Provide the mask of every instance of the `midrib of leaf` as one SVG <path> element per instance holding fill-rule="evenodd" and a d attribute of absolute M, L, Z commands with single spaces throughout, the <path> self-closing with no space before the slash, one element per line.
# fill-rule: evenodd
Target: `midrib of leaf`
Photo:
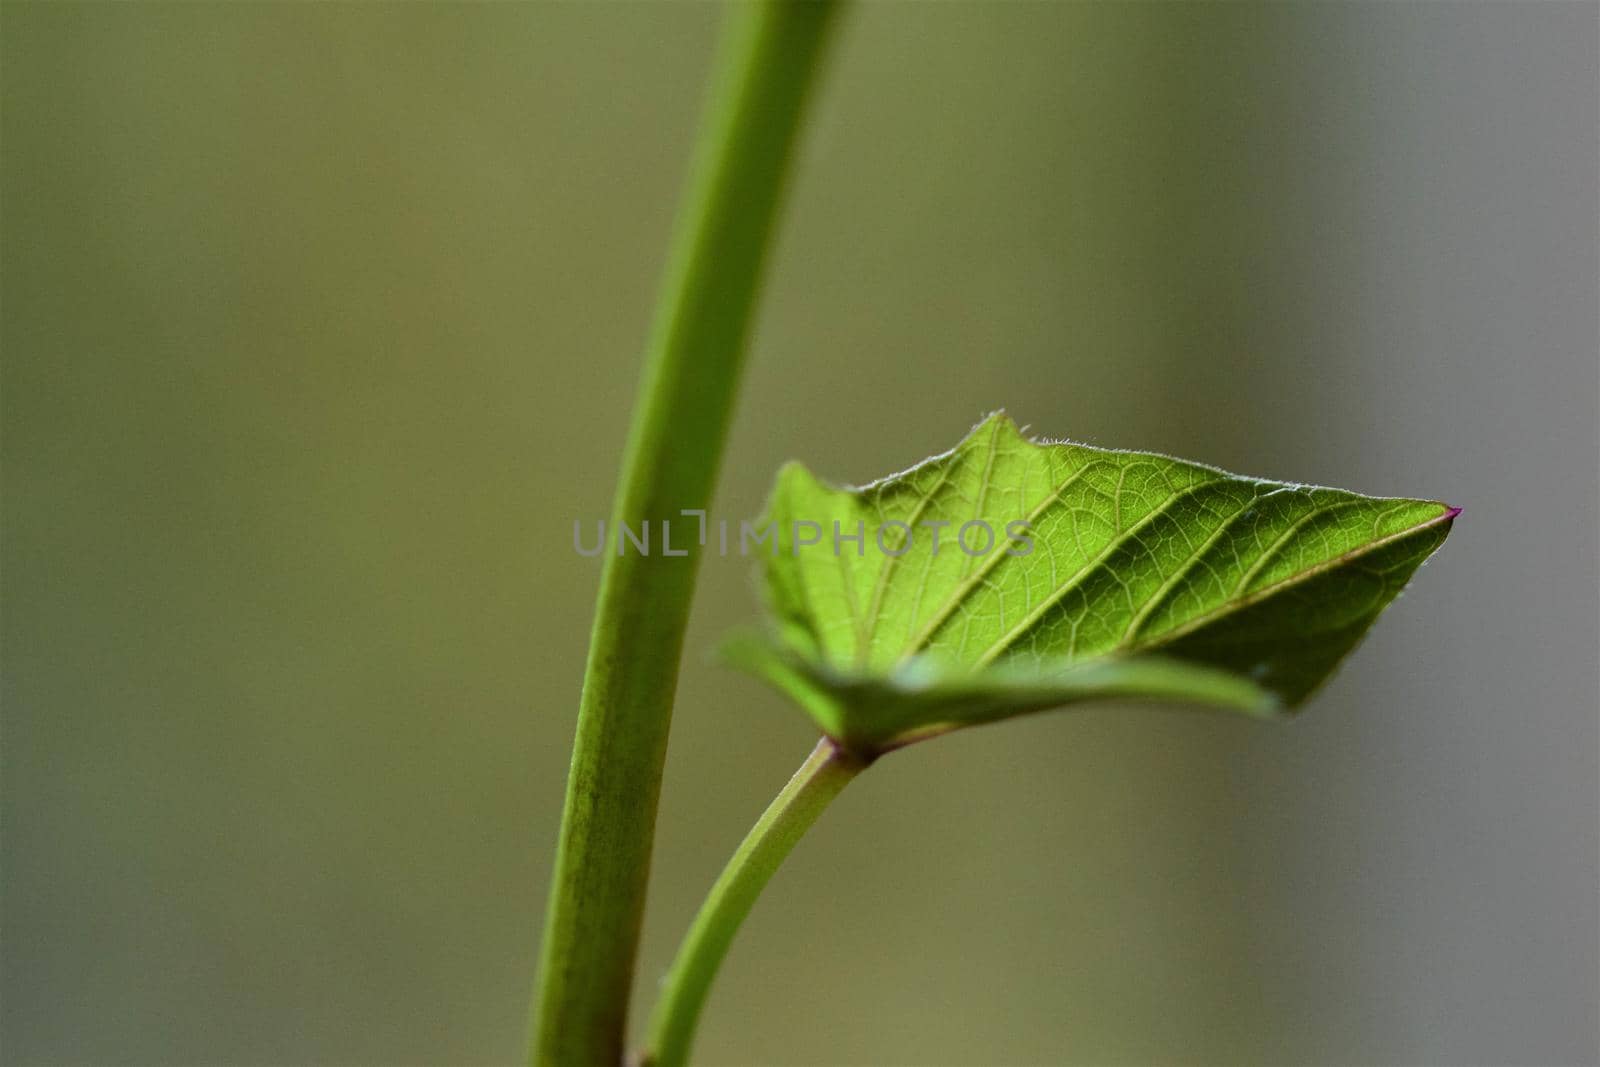
<path fill-rule="evenodd" d="M 1452 517 L 1449 508 L 1434 518 L 1358 546 L 1334 558 L 1320 562 L 1246 596 L 1239 596 L 1237 590 L 1247 586 L 1304 526 L 1337 510 L 1358 506 L 1362 501 L 1342 501 L 1317 508 L 1293 522 L 1250 568 L 1234 594 L 1209 611 L 1159 636 L 1156 640 L 1140 644 L 1134 641 L 1143 625 L 1213 546 L 1225 537 L 1236 522 L 1266 498 L 1257 494 L 1224 520 L 1207 540 L 1139 607 L 1122 640 L 1102 654 L 1108 655 L 1153 649 L 1241 611 L 1290 588 L 1344 566 Z M 1098 555 L 1074 574 L 1018 624 L 978 656 L 976 662 L 980 668 L 995 661 L 1031 631 L 1069 593 L 1091 579 L 1122 546 L 1189 496 L 1230 480 L 1221 478 L 1184 487 L 1108 543 Z M 927 626 L 899 661 L 902 666 L 923 649 L 978 584 L 1006 559 L 1019 558 L 997 551 L 983 570 L 961 585 L 941 608 L 937 622 Z M 1089 468 L 1085 465 L 1063 484 L 1063 488 Z M 1029 522 L 1042 515 L 1044 508 L 1038 508 Z M 1375 527 L 1382 516 L 1374 517 Z"/>
<path fill-rule="evenodd" d="M 1397 532 L 1363 544 L 1340 555 L 1307 568 L 1240 598 L 1228 600 L 1211 611 L 1198 616 L 1144 644 L 1116 649 L 1121 652 L 1144 652 L 1178 640 L 1230 615 L 1247 609 L 1293 587 L 1350 564 L 1381 549 L 1409 538 L 1454 518 L 1459 510 L 1441 506 L 1445 508 L 1439 515 Z"/>

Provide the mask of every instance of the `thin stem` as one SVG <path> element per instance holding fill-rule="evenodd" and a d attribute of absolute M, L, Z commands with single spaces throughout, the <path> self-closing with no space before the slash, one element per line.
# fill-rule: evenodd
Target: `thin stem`
<path fill-rule="evenodd" d="M 683 509 L 704 509 L 709 501 L 725 442 L 756 293 L 805 102 L 837 4 L 769 0 L 732 7 L 717 80 L 657 312 L 609 529 L 679 519 Z M 682 558 L 630 552 L 606 557 L 591 639 L 537 981 L 531 1063 L 554 1066 L 620 1064 L 675 682 L 699 555 Z"/>
<path fill-rule="evenodd" d="M 647 1048 L 640 1058 L 640 1067 L 680 1067 L 687 1062 L 695 1027 L 716 973 L 739 928 L 769 880 L 822 811 L 867 764 L 824 737 L 748 833 L 710 891 L 693 922 L 663 983 L 661 998 L 651 1019 Z"/>

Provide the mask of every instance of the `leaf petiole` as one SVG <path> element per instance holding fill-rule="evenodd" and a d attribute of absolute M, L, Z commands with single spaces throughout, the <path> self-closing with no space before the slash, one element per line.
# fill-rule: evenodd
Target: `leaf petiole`
<path fill-rule="evenodd" d="M 687 1060 L 697 1022 L 717 971 L 744 919 L 777 869 L 822 811 L 870 761 L 846 751 L 825 735 L 751 829 L 704 900 L 662 985 L 662 994 L 650 1021 L 646 1050 L 639 1057 L 639 1067 L 681 1067 Z"/>

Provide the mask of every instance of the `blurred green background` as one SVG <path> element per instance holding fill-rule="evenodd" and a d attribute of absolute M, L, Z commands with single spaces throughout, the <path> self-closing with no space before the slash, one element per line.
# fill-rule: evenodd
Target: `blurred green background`
<path fill-rule="evenodd" d="M 820 93 L 767 287 L 716 513 L 752 515 L 778 463 L 797 456 L 836 480 L 867 481 L 946 447 L 995 406 L 1053 436 L 1172 452 L 1249 473 L 1444 499 L 1467 509 L 1450 542 L 1308 714 L 1288 726 L 1126 708 L 1037 717 L 897 753 L 845 794 L 783 870 L 742 933 L 711 1001 L 698 1049 L 705 1064 L 1578 1064 L 1596 1059 L 1596 396 L 1596 36 L 1593 4 L 1068 4 L 867 5 L 850 14 Z M 599 565 L 572 552 L 571 521 L 604 515 L 720 13 L 714 5 L 45 3 L 3 4 L 3 918 L 3 1059 L 10 1064 L 503 1064 L 517 1059 Z M 700 896 L 752 819 L 810 747 L 808 723 L 772 692 L 705 661 L 716 636 L 756 611 L 746 564 L 706 563 L 673 734 L 638 986 L 647 999 Z"/>

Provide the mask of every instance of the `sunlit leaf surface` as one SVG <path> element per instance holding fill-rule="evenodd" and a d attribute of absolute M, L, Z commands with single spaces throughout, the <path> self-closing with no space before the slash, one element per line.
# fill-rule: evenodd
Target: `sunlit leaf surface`
<path fill-rule="evenodd" d="M 952 451 L 860 489 L 829 485 L 797 463 L 782 469 L 766 510 L 777 536 L 762 562 L 772 632 L 731 641 L 730 657 L 793 696 L 831 736 L 861 751 L 876 751 L 954 728 L 1091 698 L 1126 697 L 1185 700 L 1264 714 L 1295 707 L 1324 681 L 1447 534 L 1458 510 L 1433 501 L 1368 497 L 1345 491 L 1247 478 L 1163 456 L 1030 440 L 1006 415 L 988 418 Z"/>

